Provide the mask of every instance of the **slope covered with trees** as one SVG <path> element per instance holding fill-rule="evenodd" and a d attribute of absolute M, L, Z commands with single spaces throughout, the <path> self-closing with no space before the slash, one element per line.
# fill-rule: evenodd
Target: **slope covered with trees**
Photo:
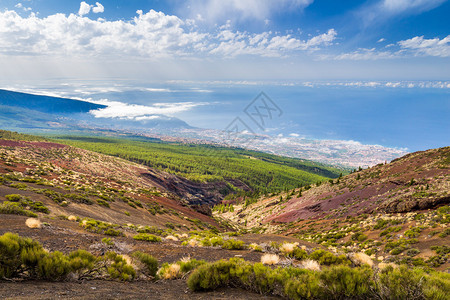
<path fill-rule="evenodd" d="M 276 192 L 338 177 L 343 170 L 308 161 L 241 149 L 228 148 L 209 145 L 186 144 L 112 138 L 94 137 L 67 137 L 61 137 L 60 142 L 85 149 L 119 157 L 186 178 L 193 181 L 203 182 L 226 181 L 230 183 L 230 191 L 224 191 L 225 194 L 236 188 L 233 184 L 233 180 L 238 180 L 246 184 L 253 191 L 264 193 Z"/>

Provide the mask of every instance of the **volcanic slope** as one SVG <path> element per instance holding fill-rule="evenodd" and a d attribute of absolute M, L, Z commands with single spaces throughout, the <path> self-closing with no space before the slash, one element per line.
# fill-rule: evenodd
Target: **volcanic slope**
<path fill-rule="evenodd" d="M 141 299 L 271 299 L 275 296 L 294 299 L 329 299 L 333 297 L 341 299 L 390 299 L 394 294 L 400 299 L 410 299 L 417 294 L 419 299 L 444 299 L 450 288 L 450 276 L 443 272 L 436 272 L 430 268 L 445 269 L 450 248 L 446 236 L 450 210 L 448 206 L 441 206 L 436 210 L 407 216 L 409 221 L 422 222 L 418 230 L 403 228 L 409 224 L 396 217 L 384 219 L 374 225 L 386 231 L 385 251 L 395 252 L 385 259 L 368 252 L 381 245 L 374 238 L 365 236 L 364 225 L 372 221 L 367 214 L 327 224 L 328 219 L 311 219 L 315 233 L 295 231 L 296 237 L 269 233 L 273 227 L 239 225 L 238 230 L 227 231 L 232 222 L 223 216 L 237 212 L 242 218 L 246 217 L 236 201 L 241 201 L 250 208 L 253 204 L 248 199 L 234 199 L 236 211 L 231 204 L 216 206 L 214 212 L 223 211 L 217 220 L 189 208 L 179 196 L 174 195 L 158 183 L 171 174 L 153 170 L 157 180 L 144 175 L 150 168 L 124 160 L 24 135 L 3 132 L 4 139 L 0 139 L 0 294 L 3 298 L 26 299 L 80 298 Z M 424 267 L 415 269 L 382 264 L 402 252 L 408 253 L 406 262 Z M 437 232 L 430 240 L 437 255 L 427 258 L 418 257 L 426 254 L 424 248 L 415 247 L 423 244 L 423 234 L 431 235 L 430 226 Z M 337 240 L 341 238 L 348 233 L 351 245 L 343 241 L 346 248 L 337 249 Z M 285 234 L 292 234 L 292 222 L 285 226 L 278 225 L 276 229 Z M 406 238 L 397 238 L 396 233 L 402 233 Z M 288 195 L 281 193 L 282 200 Z"/>
<path fill-rule="evenodd" d="M 232 204 L 233 210 L 225 209 L 231 202 L 215 207 L 214 216 L 226 220 L 237 227 L 244 227 L 260 233 L 276 233 L 294 236 L 329 247 L 340 248 L 346 251 L 364 251 L 374 258 L 380 257 L 382 261 L 400 261 L 419 264 L 425 262 L 429 265 L 438 266 L 445 269 L 450 266 L 447 255 L 438 256 L 435 248 L 450 245 L 450 210 L 448 205 L 450 201 L 450 146 L 408 154 L 387 164 L 381 164 L 368 169 L 358 170 L 349 175 L 267 197 L 263 197 L 252 203 L 239 202 Z"/>
<path fill-rule="evenodd" d="M 49 251 L 60 251 L 65 254 L 80 250 L 86 250 L 95 255 L 100 256 L 112 251 L 124 256 L 139 251 L 151 254 L 158 260 L 159 264 L 176 262 L 183 258 L 213 261 L 239 256 L 248 261 L 260 262 L 261 254 L 244 245 L 253 241 L 298 242 L 295 238 L 274 235 L 260 236 L 246 236 L 230 246 L 221 246 L 225 240 L 235 240 L 236 232 L 226 233 L 227 227 L 218 223 L 211 217 L 190 208 L 188 203 L 159 184 L 173 175 L 118 158 L 48 141 L 38 137 L 3 131 L 0 140 L 0 236 L 9 232 L 38 241 Z M 109 294 L 112 298 L 125 298 L 188 299 L 194 296 L 188 290 L 184 279 L 171 283 L 154 284 L 150 281 L 122 284 L 117 281 L 115 293 Z M 25 294 L 29 297 L 53 297 L 53 290 L 57 290 L 60 297 L 72 297 L 90 298 L 96 293 L 77 283 L 40 283 L 41 289 L 35 284 L 6 283 L 1 282 L 0 294 L 6 297 L 20 297 Z M 259 298 L 256 294 L 241 290 L 227 290 L 197 295 L 206 299 L 229 297 L 234 299 Z M 208 237 L 216 237 L 219 244 L 211 245 Z M 311 249 L 317 246 L 304 241 L 303 245 Z M 108 292 L 99 283 L 93 282 L 104 293 Z M 146 294 L 148 289 L 154 291 L 155 295 Z M 151 171 L 154 176 L 147 176 Z"/>

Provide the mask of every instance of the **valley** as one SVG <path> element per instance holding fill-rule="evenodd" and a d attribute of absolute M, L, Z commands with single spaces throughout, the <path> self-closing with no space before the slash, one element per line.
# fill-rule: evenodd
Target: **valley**
<path fill-rule="evenodd" d="M 249 282 L 237 275 L 232 281 L 203 282 L 199 272 L 211 272 L 215 268 L 245 267 L 251 278 L 257 267 L 265 269 L 264 276 L 282 276 L 272 272 L 306 272 L 312 281 L 322 286 L 327 272 L 371 272 L 367 283 L 382 284 L 376 276 L 393 276 L 399 267 L 404 272 L 425 270 L 429 286 L 396 292 L 407 293 L 420 292 L 423 297 L 437 300 L 450 283 L 444 272 L 449 269 L 449 147 L 410 154 L 390 163 L 353 171 L 349 175 L 339 174 L 346 171 L 311 162 L 274 156 L 246 150 L 208 147 L 207 151 L 199 145 L 124 140 L 113 138 L 92 138 L 76 137 L 52 140 L 2 130 L 0 141 L 0 249 L 9 237 L 8 232 L 37 241 L 50 253 L 61 253 L 75 269 L 71 257 L 83 250 L 88 251 L 96 263 L 108 262 L 113 252 L 121 258 L 104 270 L 99 265 L 96 273 L 83 269 L 62 274 L 63 282 L 49 282 L 46 273 L 18 273 L 14 279 L 47 278 L 37 284 L 4 282 L 1 286 L 0 292 L 8 297 L 19 298 L 24 294 L 44 298 L 55 296 L 88 298 L 106 294 L 114 298 L 147 298 L 150 291 L 155 298 L 241 299 L 279 296 L 296 299 L 310 293 L 312 298 L 326 297 L 325 289 L 316 289 L 312 286 L 291 291 L 293 274 L 287 273 L 270 286 L 262 287 L 256 277 Z M 157 263 L 150 274 L 139 261 L 137 252 L 149 254 Z M 273 185 L 260 186 L 264 173 L 271 173 Z M 132 267 L 109 272 L 121 259 Z M 118 281 L 113 292 L 107 292 L 111 275 Z M 365 297 L 375 297 L 378 292 L 372 289 L 359 291 Z M 242 176 L 253 169 L 252 179 Z M 219 193 L 223 187 L 230 187 L 226 193 Z M 389 286 L 391 293 L 399 287 Z M 221 159 L 227 163 L 216 165 Z M 80 280 L 84 275 L 89 281 Z"/>

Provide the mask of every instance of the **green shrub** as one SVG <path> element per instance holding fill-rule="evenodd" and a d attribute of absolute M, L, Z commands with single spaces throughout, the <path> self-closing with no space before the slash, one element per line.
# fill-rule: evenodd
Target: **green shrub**
<path fill-rule="evenodd" d="M 84 250 L 78 250 L 71 253 L 67 256 L 58 251 L 54 252 L 46 252 L 39 243 L 28 238 L 23 238 L 11 233 L 7 233 L 0 237 L 0 279 L 36 279 L 56 281 L 65 280 L 70 272 L 79 280 L 86 279 L 117 279 L 126 281 L 133 280 L 136 276 L 136 272 L 132 266 L 128 265 L 124 257 L 113 252 L 108 252 L 105 256 L 98 257 Z M 146 265 L 149 272 L 154 275 L 156 273 L 157 263 L 155 259 L 149 255 L 141 253 L 136 255 L 142 263 Z"/>
<path fill-rule="evenodd" d="M 181 260 L 183 261 L 176 262 L 180 265 L 181 271 L 181 272 L 186 273 L 190 271 L 195 269 L 204 264 L 206 264 L 206 261 L 202 260 L 190 259 L 186 261 Z"/>
<path fill-rule="evenodd" d="M 14 184 L 10 184 L 10 188 L 11 187 L 21 190 L 27 190 L 28 188 L 28 186 L 26 184 L 22 183 L 12 183 Z"/>
<path fill-rule="evenodd" d="M 77 194 L 71 193 L 73 194 L 68 194 L 64 195 L 65 198 L 78 203 L 91 205 L 95 203 L 88 197 L 88 195 L 81 194 Z"/>
<path fill-rule="evenodd" d="M 133 239 L 138 240 L 152 242 L 161 242 L 161 238 L 151 234 L 143 233 L 139 233 L 133 237 Z"/>
<path fill-rule="evenodd" d="M 308 253 L 304 250 L 300 248 L 296 247 L 293 252 L 289 254 L 289 257 L 292 257 L 298 260 L 302 260 L 307 258 L 308 257 Z"/>
<path fill-rule="evenodd" d="M 155 277 L 158 270 L 158 261 L 152 256 L 146 253 L 145 253 L 138 251 L 132 254 L 133 257 L 137 258 L 140 262 L 144 264 L 146 268 L 149 275 Z"/>
<path fill-rule="evenodd" d="M 18 278 L 24 276 L 29 272 L 30 276 L 35 275 L 38 257 L 42 256 L 45 253 L 40 244 L 28 238 L 22 238 L 15 234 L 10 233 L 6 233 L 0 237 L 0 278 Z M 35 258 L 32 258 L 32 253 L 35 254 Z"/>
<path fill-rule="evenodd" d="M 166 224 L 165 222 L 165 227 L 172 229 L 175 229 L 175 224 L 171 223 L 172 222 L 167 222 Z"/>
<path fill-rule="evenodd" d="M 450 228 L 446 228 L 444 231 L 439 234 L 439 237 L 444 238 L 450 235 Z"/>
<path fill-rule="evenodd" d="M 123 232 L 122 231 L 111 228 L 109 228 L 103 232 L 105 235 L 114 236 L 119 236 L 123 235 Z"/>
<path fill-rule="evenodd" d="M 357 268 L 351 268 L 347 266 L 334 266 L 324 269 L 319 275 L 323 288 L 324 295 L 325 295 L 330 299 L 366 299 L 370 297 L 373 283 L 371 279 L 373 274 L 371 269 L 367 267 Z"/>
<path fill-rule="evenodd" d="M 114 243 L 111 238 L 103 238 L 102 241 L 104 244 L 112 246 L 110 245 L 114 245 Z"/>
<path fill-rule="evenodd" d="M 336 265 L 341 264 L 350 265 L 351 263 L 346 257 L 345 255 L 336 256 L 330 252 L 320 249 L 313 252 L 309 255 L 309 258 L 314 260 L 318 262 L 321 265 Z"/>
<path fill-rule="evenodd" d="M 25 209 L 18 203 L 16 202 L 12 202 L 6 201 L 0 204 L 0 213 L 3 214 L 8 214 L 23 215 L 25 216 L 37 218 L 38 216 L 37 214 L 31 211 Z"/>
<path fill-rule="evenodd" d="M 319 294 L 323 293 L 323 288 L 317 272 L 309 271 L 305 269 L 303 274 L 299 274 L 292 278 L 287 279 L 283 291 L 289 299 L 310 299 L 319 298 Z"/>
<path fill-rule="evenodd" d="M 389 266 L 379 273 L 376 280 L 378 293 L 379 293 L 382 299 L 423 299 L 424 297 L 422 289 L 423 283 L 422 279 L 425 275 L 424 272 L 417 268 L 412 270 L 403 265 L 397 268 Z"/>
<path fill-rule="evenodd" d="M 107 271 L 109 275 L 112 279 L 117 279 L 125 281 L 129 281 L 135 278 L 136 276 L 136 272 L 132 266 L 128 265 L 125 259 L 120 255 L 114 252 L 108 252 L 105 256 L 107 257 L 106 258 L 112 262 L 108 268 L 107 267 Z"/>
<path fill-rule="evenodd" d="M 444 245 L 442 246 L 431 246 L 431 250 L 434 250 L 437 254 L 441 254 L 444 255 L 450 253 L 450 246 Z"/>
<path fill-rule="evenodd" d="M 360 232 L 356 232 L 358 233 L 353 234 L 351 238 L 352 240 L 362 242 L 367 239 L 367 236 Z"/>
<path fill-rule="evenodd" d="M 110 204 L 106 201 L 102 199 L 97 199 L 98 206 L 99 205 L 103 206 L 109 208 L 110 208 Z"/>
<path fill-rule="evenodd" d="M 22 196 L 18 194 L 7 194 L 9 195 L 5 195 L 5 198 L 9 201 L 13 202 L 17 202 L 21 200 L 22 198 Z"/>
<path fill-rule="evenodd" d="M 222 247 L 223 249 L 234 250 L 239 250 L 244 249 L 245 244 L 243 241 L 231 239 L 227 239 L 229 240 L 224 241 Z"/>
<path fill-rule="evenodd" d="M 378 219 L 376 225 L 374 225 L 374 230 L 385 228 L 389 223 L 389 220 L 382 219 Z"/>
<path fill-rule="evenodd" d="M 58 251 L 44 255 L 39 261 L 38 264 L 38 268 L 39 278 L 41 279 L 53 281 L 59 281 L 65 279 L 70 272 L 72 271 L 71 264 L 67 256 Z"/>
<path fill-rule="evenodd" d="M 234 266 L 232 261 L 221 260 L 216 262 L 199 266 L 189 277 L 187 283 L 189 288 L 193 291 L 199 291 L 210 290 L 215 289 L 221 286 L 228 284 L 230 277 L 230 269 Z"/>
<path fill-rule="evenodd" d="M 417 227 L 413 228 L 412 228 L 406 231 L 405 231 L 404 235 L 409 238 L 416 238 L 420 235 L 421 229 Z"/>
<path fill-rule="evenodd" d="M 413 249 L 408 249 L 406 252 L 407 255 L 410 256 L 415 256 L 419 254 L 420 252 L 420 250 L 415 248 L 411 248 Z"/>
<path fill-rule="evenodd" d="M 155 234 L 161 236 L 167 236 L 168 234 L 164 229 L 160 229 L 154 226 L 144 226 L 146 227 L 138 228 L 136 231 L 139 233 L 150 233 Z"/>
<path fill-rule="evenodd" d="M 399 231 L 403 228 L 400 226 L 392 226 L 394 227 L 390 227 L 384 230 L 380 233 L 380 237 L 384 236 L 390 234 L 388 233 L 397 232 Z"/>
<path fill-rule="evenodd" d="M 425 277 L 426 279 L 423 286 L 423 293 L 426 299 L 430 299 L 443 300 L 447 299 L 450 294 L 450 274 L 442 272 L 431 272 L 428 277 Z"/>
<path fill-rule="evenodd" d="M 98 267 L 96 269 L 96 266 L 100 260 L 92 254 L 84 250 L 77 250 L 70 253 L 69 256 L 72 271 L 76 274 L 78 279 L 92 279 L 98 276 L 101 272 Z"/>
<path fill-rule="evenodd" d="M 123 232 L 117 229 L 114 229 L 120 227 L 119 225 L 100 221 L 88 218 L 85 218 L 79 222 L 80 226 L 84 228 L 86 230 L 91 232 L 103 234 L 111 236 L 124 236 Z"/>

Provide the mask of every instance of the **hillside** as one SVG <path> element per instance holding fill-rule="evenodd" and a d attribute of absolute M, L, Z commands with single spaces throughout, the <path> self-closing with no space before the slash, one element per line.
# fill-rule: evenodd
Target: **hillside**
<path fill-rule="evenodd" d="M 117 133 L 123 130 L 133 130 L 138 131 L 152 128 L 160 130 L 186 128 L 193 128 L 183 121 L 174 117 L 170 117 L 163 115 L 153 115 L 153 117 L 145 120 L 138 120 L 114 118 L 96 118 L 90 112 L 107 108 L 108 106 L 80 100 L 18 92 L 0 89 L 0 128 L 10 130 L 39 134 L 47 133 L 56 134 L 88 134 L 99 133 L 107 134 L 113 132 Z"/>
<path fill-rule="evenodd" d="M 289 191 L 267 198 L 240 197 L 227 200 L 229 204 L 215 206 L 214 218 L 198 212 L 190 201 L 187 181 L 202 191 L 205 186 L 169 173 L 122 159 L 22 134 L 0 131 L 0 261 L 0 294 L 7 298 L 81 298 L 106 297 L 114 299 L 279 299 L 328 299 L 332 294 L 341 299 L 376 299 L 398 295 L 402 300 L 418 294 L 420 299 L 444 299 L 450 284 L 448 274 L 435 271 L 448 269 L 448 226 L 450 207 L 442 205 L 443 200 L 427 202 L 441 207 L 415 213 L 389 215 L 376 213 L 359 215 L 357 208 L 345 218 L 318 217 L 286 223 L 270 221 L 266 209 L 281 212 L 291 196 L 293 203 L 300 200 Z M 429 151 L 424 172 L 436 180 L 428 182 L 428 191 L 438 194 L 437 186 L 449 175 L 433 172 L 435 166 L 446 172 L 448 148 Z M 359 180 L 369 180 L 369 169 L 352 174 L 301 192 L 308 198 L 328 190 L 327 186 L 337 187 L 349 183 L 359 174 Z M 392 163 L 404 165 L 413 155 Z M 171 191 L 180 191 L 185 188 L 181 196 Z M 350 288 L 355 285 L 361 286 L 357 291 Z"/>
<path fill-rule="evenodd" d="M 0 89 L 0 105 L 24 108 L 48 114 L 59 114 L 64 115 L 78 113 L 86 113 L 92 110 L 105 108 L 106 106 L 78 100 L 54 97 L 17 92 Z"/>
<path fill-rule="evenodd" d="M 337 247 L 347 251 L 358 249 L 363 249 L 374 258 L 378 256 L 396 261 L 400 258 L 409 258 L 409 262 L 415 259 L 428 259 L 435 254 L 430 247 L 449 245 L 449 233 L 448 224 L 450 220 L 448 205 L 450 201 L 450 146 L 421 152 L 412 153 L 386 164 L 381 164 L 368 169 L 357 171 L 347 176 L 268 197 L 259 199 L 253 203 L 234 203 L 232 212 L 226 209 L 216 209 L 215 215 L 228 221 L 238 227 L 244 227 L 260 233 L 281 233 L 320 243 L 328 247 Z M 443 261 L 443 268 L 449 267 L 447 256 Z M 399 240 L 404 241 L 392 248 L 393 242 Z M 420 249 L 408 255 L 408 249 Z M 393 248 L 397 249 L 392 253 Z"/>
<path fill-rule="evenodd" d="M 275 192 L 338 177 L 344 170 L 305 160 L 278 156 L 255 151 L 206 145 L 161 142 L 157 140 L 135 139 L 71 136 L 58 137 L 59 142 L 89 150 L 119 157 L 179 176 L 195 182 L 216 184 L 221 183 L 216 189 L 223 196 L 237 192 L 264 193 Z"/>

